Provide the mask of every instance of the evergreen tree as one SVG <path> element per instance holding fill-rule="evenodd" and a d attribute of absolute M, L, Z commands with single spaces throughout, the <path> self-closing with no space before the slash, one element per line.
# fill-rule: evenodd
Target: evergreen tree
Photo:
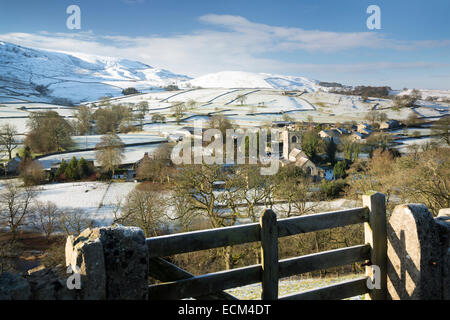
<path fill-rule="evenodd" d="M 25 148 L 23 152 L 22 159 L 22 161 L 32 160 L 32 156 L 31 149 L 29 146 L 25 146 Z"/>
<path fill-rule="evenodd" d="M 347 163 L 346 161 L 339 161 L 335 164 L 334 169 L 334 175 L 336 179 L 343 178 L 344 178 L 348 175 L 346 175 Z"/>
<path fill-rule="evenodd" d="M 63 160 L 62 158 L 62 160 L 58 169 L 56 172 L 56 178 L 60 178 L 63 173 L 65 176 L 65 172 L 67 168 L 67 163 L 64 158 Z"/>
<path fill-rule="evenodd" d="M 77 169 L 77 159 L 74 157 L 73 156 L 67 167 L 65 171 L 66 177 L 72 180 L 78 180 L 79 178 L 78 172 Z"/>
<path fill-rule="evenodd" d="M 88 177 L 90 174 L 90 169 L 86 160 L 82 157 L 81 157 L 77 164 L 77 172 L 80 179 L 82 179 Z"/>
<path fill-rule="evenodd" d="M 302 148 L 306 155 L 312 160 L 315 158 L 319 151 L 321 146 L 321 140 L 316 130 L 312 129 L 313 130 L 309 130 L 303 135 L 302 144 Z"/>
<path fill-rule="evenodd" d="M 325 145 L 327 157 L 331 164 L 332 165 L 334 165 L 335 161 L 335 157 L 337 149 L 337 146 L 332 137 L 331 140 L 327 142 L 326 143 Z"/>

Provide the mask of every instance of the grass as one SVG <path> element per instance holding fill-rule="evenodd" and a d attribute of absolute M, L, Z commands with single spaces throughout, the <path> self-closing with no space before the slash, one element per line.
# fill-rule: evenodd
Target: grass
<path fill-rule="evenodd" d="M 41 264 L 41 259 L 45 258 L 45 252 L 65 239 L 65 236 L 56 235 L 47 240 L 46 237 L 38 233 L 27 231 L 21 231 L 17 238 L 17 244 L 18 256 L 9 258 L 14 267 L 15 272 L 24 272 Z M 0 245 L 4 246 L 11 238 L 11 232 L 0 231 Z"/>
<path fill-rule="evenodd" d="M 318 106 L 323 108 L 327 108 L 328 106 L 323 102 L 315 102 L 314 104 Z"/>

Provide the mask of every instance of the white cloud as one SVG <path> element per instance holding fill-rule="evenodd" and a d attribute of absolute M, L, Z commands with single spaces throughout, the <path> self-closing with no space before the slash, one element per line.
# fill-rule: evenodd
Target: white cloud
<path fill-rule="evenodd" d="M 390 62 L 377 62 L 353 64 L 316 64 L 290 63 L 264 56 L 268 53 L 301 52 L 300 51 L 333 53 L 346 50 L 382 48 L 398 50 L 411 50 L 418 47 L 443 46 L 449 45 L 450 41 L 401 41 L 390 39 L 377 32 L 333 32 L 274 26 L 252 22 L 243 17 L 238 16 L 209 14 L 200 17 L 199 20 L 206 25 L 203 29 L 179 35 L 167 37 L 158 36 L 138 37 L 97 35 L 90 31 L 77 33 L 56 33 L 40 32 L 36 34 L 20 33 L 0 34 L 0 39 L 26 46 L 55 50 L 111 56 L 118 56 L 139 61 L 176 72 L 196 76 L 206 73 L 227 70 L 237 70 L 259 72 L 302 74 L 306 72 L 339 72 L 343 73 L 377 71 L 383 69 L 436 68 L 439 64 L 428 62 L 394 63 Z M 125 0 L 137 2 L 142 1 Z"/>

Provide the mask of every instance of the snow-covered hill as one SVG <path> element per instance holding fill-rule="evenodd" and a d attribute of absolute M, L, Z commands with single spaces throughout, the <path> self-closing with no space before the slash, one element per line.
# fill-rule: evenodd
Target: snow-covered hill
<path fill-rule="evenodd" d="M 156 68 L 140 62 L 121 58 L 90 55 L 78 53 L 34 49 L 0 41 L 0 103 L 28 101 L 33 102 L 56 103 L 66 103 L 70 101 L 74 103 L 93 101 L 106 96 L 120 97 L 124 88 L 133 87 L 142 92 L 147 92 L 151 89 L 164 87 L 173 84 L 185 89 L 199 87 L 203 88 L 238 89 L 300 90 L 308 92 L 329 92 L 331 87 L 321 86 L 319 81 L 313 80 L 298 76 L 289 76 L 237 71 L 226 71 L 208 74 L 193 79 L 187 76 Z M 435 97 L 439 102 L 450 97 L 449 91 L 421 90 L 424 99 L 430 96 Z M 409 91 L 395 91 L 391 94 L 408 94 Z"/>
<path fill-rule="evenodd" d="M 0 101 L 19 99 L 50 102 L 56 98 L 65 98 L 75 103 L 83 101 L 91 101 L 107 95 L 119 96 L 123 88 L 132 87 L 143 91 L 156 87 L 162 87 L 182 81 L 189 80 L 187 76 L 175 74 L 169 71 L 155 68 L 140 62 L 125 59 L 73 53 L 51 51 L 28 48 L 0 41 Z"/>
<path fill-rule="evenodd" d="M 275 75 L 264 73 L 255 73 L 236 71 L 225 71 L 221 72 L 208 74 L 186 82 L 194 87 L 211 88 L 259 88 L 270 89 L 293 90 L 304 90 L 309 92 L 313 92 L 319 89 L 318 81 L 312 80 L 302 77 Z"/>

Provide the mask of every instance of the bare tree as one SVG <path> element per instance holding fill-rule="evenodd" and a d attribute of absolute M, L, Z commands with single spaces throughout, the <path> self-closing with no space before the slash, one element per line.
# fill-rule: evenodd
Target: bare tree
<path fill-rule="evenodd" d="M 369 121 L 373 125 L 378 118 L 378 112 L 375 110 L 370 110 L 365 116 L 365 120 Z"/>
<path fill-rule="evenodd" d="M 247 97 L 247 96 L 243 94 L 242 94 L 237 97 L 237 101 L 239 101 L 241 105 L 244 105 L 245 101 L 246 103 Z"/>
<path fill-rule="evenodd" d="M 220 114 L 218 115 L 214 115 L 210 117 L 208 124 L 209 127 L 212 128 L 220 130 L 224 138 L 226 135 L 226 130 L 232 128 L 232 124 L 231 123 L 224 115 Z"/>
<path fill-rule="evenodd" d="M 12 152 L 19 144 L 17 137 L 18 132 L 15 126 L 8 123 L 6 123 L 0 127 L 0 147 L 2 151 L 6 151 L 10 161 L 12 158 Z"/>
<path fill-rule="evenodd" d="M 140 119 L 140 124 L 141 130 L 143 127 L 143 123 L 145 116 L 145 115 L 149 110 L 149 105 L 147 101 L 142 101 L 137 104 L 138 116 L 139 121 Z"/>
<path fill-rule="evenodd" d="M 309 190 L 312 184 L 310 180 L 301 169 L 295 166 L 286 166 L 280 171 L 276 177 L 277 188 L 275 190 L 275 196 L 280 199 L 286 201 L 286 206 L 280 207 L 280 211 L 284 213 L 287 217 L 294 216 L 298 216 L 313 212 L 316 205 L 307 206 L 307 202 L 314 202 L 314 195 Z"/>
<path fill-rule="evenodd" d="M 18 232 L 28 221 L 27 221 L 31 212 L 31 201 L 35 198 L 36 192 L 32 187 L 20 187 L 11 183 L 4 184 L 4 191 L 0 195 L 0 222 L 8 227 L 12 235 L 13 242 L 16 239 Z"/>
<path fill-rule="evenodd" d="M 79 134 L 82 135 L 89 134 L 91 131 L 92 127 L 91 122 L 93 119 L 93 115 L 91 110 L 92 109 L 87 106 L 82 105 L 84 106 L 79 107 L 77 111 L 73 113 L 75 114 L 74 115 L 76 126 L 75 126 Z"/>
<path fill-rule="evenodd" d="M 83 230 L 87 228 L 92 227 L 93 223 L 92 219 L 89 219 L 84 211 L 80 209 L 74 209 L 72 210 L 61 211 L 59 219 L 59 228 L 67 235 L 76 235 L 80 234 Z"/>
<path fill-rule="evenodd" d="M 231 190 L 230 185 L 234 184 L 230 180 L 233 175 L 225 172 L 220 165 L 204 165 L 195 165 L 185 166 L 180 169 L 175 180 L 175 188 L 172 200 L 174 205 L 177 209 L 177 216 L 182 225 L 186 227 L 190 226 L 192 221 L 198 217 L 206 217 L 212 228 L 217 228 L 227 226 L 234 225 L 238 217 L 237 213 L 233 204 L 238 202 L 231 196 Z M 234 265 L 231 246 L 223 248 L 223 254 L 225 258 L 225 267 L 230 270 Z M 217 182 L 225 181 L 226 185 L 225 188 L 228 192 L 227 198 L 224 198 L 223 194 L 216 192 Z M 220 207 L 223 202 L 227 203 L 226 208 Z"/>
<path fill-rule="evenodd" d="M 197 106 L 197 102 L 195 100 L 191 99 L 189 100 L 188 100 L 186 104 L 188 109 L 191 110 L 192 110 Z"/>
<path fill-rule="evenodd" d="M 35 230 L 39 232 L 44 234 L 48 242 L 52 234 L 54 234 L 57 230 L 61 213 L 60 209 L 54 203 L 49 201 L 45 202 L 35 201 L 32 211 L 32 224 Z"/>
<path fill-rule="evenodd" d="M 166 201 L 161 193 L 145 190 L 135 189 L 129 193 L 125 200 L 125 203 L 119 216 L 113 221 L 122 224 L 140 227 L 144 232 L 147 237 L 155 236 L 159 235 L 164 225 L 166 210 L 167 206 Z"/>
<path fill-rule="evenodd" d="M 232 178 L 228 178 L 226 187 L 221 196 L 229 208 L 233 209 L 240 218 L 249 218 L 253 222 L 258 222 L 260 212 L 256 209 L 262 205 L 269 207 L 273 206 L 272 195 L 273 191 L 272 176 L 265 176 L 260 174 L 260 167 L 253 165 L 240 165 L 235 171 Z"/>
<path fill-rule="evenodd" d="M 120 138 L 120 137 L 113 133 L 110 133 L 101 137 L 101 141 L 96 145 L 96 159 L 101 165 L 104 171 L 112 171 L 112 175 L 114 176 L 115 168 L 120 165 L 124 157 L 124 144 Z"/>
<path fill-rule="evenodd" d="M 185 112 L 185 104 L 180 102 L 178 102 L 172 104 L 171 109 L 175 118 L 177 123 L 179 123 L 183 117 Z"/>

